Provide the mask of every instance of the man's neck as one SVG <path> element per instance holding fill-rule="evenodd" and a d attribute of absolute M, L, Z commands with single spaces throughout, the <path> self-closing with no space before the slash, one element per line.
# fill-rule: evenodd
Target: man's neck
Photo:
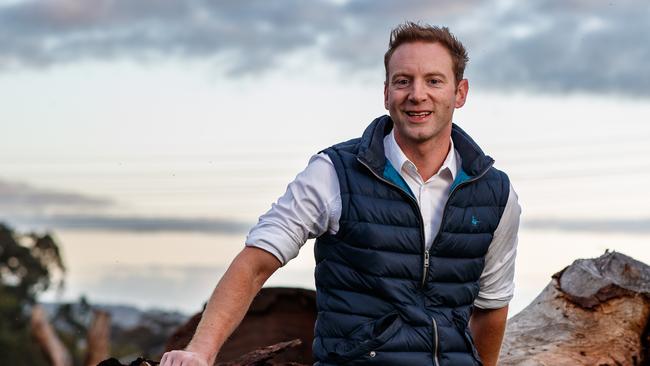
<path fill-rule="evenodd" d="M 450 146 L 450 133 L 444 132 L 433 138 L 424 142 L 406 140 L 396 134 L 395 139 L 398 145 L 407 157 L 417 168 L 420 175 L 425 182 L 438 172 L 443 164 L 449 152 Z"/>

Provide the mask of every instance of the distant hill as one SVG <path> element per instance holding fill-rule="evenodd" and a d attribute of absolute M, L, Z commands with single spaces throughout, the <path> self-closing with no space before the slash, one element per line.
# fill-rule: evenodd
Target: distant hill
<path fill-rule="evenodd" d="M 92 304 L 92 308 L 108 312 L 111 316 L 112 325 L 122 328 L 127 329 L 143 325 L 150 322 L 151 318 L 160 319 L 164 318 L 166 322 L 173 323 L 182 324 L 189 319 L 188 315 L 175 311 L 172 312 L 154 309 L 144 310 L 134 306 L 123 304 Z M 60 307 L 67 303 L 42 303 L 42 304 L 51 320 L 54 317 Z M 85 311 L 80 303 L 72 303 L 74 313 L 80 314 Z"/>

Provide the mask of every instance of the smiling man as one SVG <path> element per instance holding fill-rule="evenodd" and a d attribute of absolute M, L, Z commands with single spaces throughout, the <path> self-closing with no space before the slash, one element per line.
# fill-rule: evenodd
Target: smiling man
<path fill-rule="evenodd" d="M 464 131 L 451 122 L 455 109 L 464 106 L 470 85 L 463 75 L 468 58 L 463 45 L 445 28 L 406 23 L 392 30 L 385 62 L 384 104 L 390 115 L 374 119 L 360 138 L 337 144 L 316 155 L 248 235 L 245 249 L 237 256 L 211 296 L 193 340 L 185 351 L 173 351 L 163 356 L 162 366 L 211 365 L 223 343 L 241 320 L 256 293 L 272 273 L 293 258 L 307 239 L 317 238 L 315 246 L 318 313 L 313 348 L 316 365 L 496 365 L 506 322 L 508 301 L 512 298 L 514 269 L 520 208 L 507 176 L 493 167 L 493 162 Z"/>

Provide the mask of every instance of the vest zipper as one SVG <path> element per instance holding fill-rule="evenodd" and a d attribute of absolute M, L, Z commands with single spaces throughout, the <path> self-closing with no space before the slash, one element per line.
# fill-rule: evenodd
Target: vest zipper
<path fill-rule="evenodd" d="M 427 278 L 426 277 L 430 263 L 430 257 L 429 259 L 430 254 L 428 250 L 425 250 L 424 253 L 424 263 L 423 270 L 424 268 L 423 274 L 423 278 Z"/>
<path fill-rule="evenodd" d="M 418 203 L 412 196 L 397 185 L 381 176 L 368 166 L 369 165 L 357 157 L 357 161 L 364 166 L 379 180 L 395 188 L 406 196 L 407 196 L 413 207 L 417 210 L 420 228 L 420 234 L 422 243 L 423 257 L 423 274 L 421 284 L 422 289 L 425 286 L 428 274 L 428 270 L 430 265 L 430 251 L 439 239 L 441 231 L 440 228 L 430 248 L 428 250 L 426 246 L 424 228 L 422 216 Z M 494 163 L 493 160 L 480 174 L 460 183 L 450 192 L 449 197 L 443 209 L 443 216 L 441 221 L 441 225 L 444 224 L 447 214 L 448 204 L 455 192 L 461 187 L 471 183 L 483 177 L 487 173 Z"/>
<path fill-rule="evenodd" d="M 431 246 L 427 251 L 426 246 L 423 221 L 422 215 L 417 201 L 409 194 L 399 186 L 379 175 L 364 162 L 357 157 L 357 161 L 367 168 L 377 179 L 395 188 L 406 196 L 407 196 L 413 207 L 417 210 L 420 227 L 420 231 L 423 251 L 423 273 L 421 287 L 425 286 L 430 264 L 430 251 L 439 239 L 441 231 L 440 228 Z M 492 161 L 487 168 L 483 170 L 480 174 L 460 183 L 450 192 L 449 197 L 445 205 L 443 212 L 443 216 L 441 221 L 441 225 L 444 224 L 447 214 L 448 204 L 455 192 L 461 187 L 471 183 L 479 179 L 485 175 L 493 165 L 494 161 Z M 439 366 L 438 351 L 439 353 L 439 336 L 437 323 L 434 317 L 431 317 L 432 321 L 434 336 L 434 345 L 433 360 L 435 366 Z"/>
<path fill-rule="evenodd" d="M 445 222 L 445 219 L 447 215 L 449 201 L 450 201 L 454 193 L 461 187 L 471 183 L 479 179 L 485 175 L 493 165 L 494 161 L 492 161 L 480 174 L 458 184 L 450 193 L 447 201 L 444 206 L 442 219 L 441 221 L 441 225 L 431 246 L 428 250 L 425 247 L 425 256 L 426 262 L 425 271 L 422 280 L 421 286 L 424 287 L 425 286 L 428 273 L 428 267 L 429 265 L 428 260 L 430 255 L 429 251 L 433 248 L 438 241 L 441 233 L 442 226 Z"/>
<path fill-rule="evenodd" d="M 386 179 L 378 174 L 363 161 L 357 157 L 357 161 L 367 168 L 377 179 L 395 188 L 406 196 L 410 201 L 412 206 L 417 210 L 420 228 L 420 233 L 422 244 L 423 254 L 423 273 L 421 285 L 422 289 L 425 286 L 430 264 L 430 251 L 439 239 L 441 231 L 440 228 L 431 246 L 432 247 L 427 250 L 426 246 L 423 222 L 421 211 L 417 202 L 414 198 L 403 189 L 394 183 Z M 447 214 L 448 204 L 455 192 L 461 187 L 471 183 L 479 179 L 485 175 L 493 165 L 494 161 L 492 161 L 480 174 L 458 184 L 451 192 L 443 210 L 443 216 L 441 221 L 441 225 L 444 224 Z M 433 360 L 435 366 L 439 366 L 438 354 L 439 350 L 439 336 L 437 323 L 434 317 L 431 317 L 432 321 L 434 336 L 434 347 Z"/>
<path fill-rule="evenodd" d="M 433 352 L 434 364 L 435 366 L 439 366 L 438 355 L 438 350 L 439 338 L 438 329 L 436 321 L 434 317 L 432 317 L 433 328 L 434 332 L 434 354 Z"/>
<path fill-rule="evenodd" d="M 376 178 L 385 183 L 395 188 L 408 198 L 413 208 L 417 211 L 419 224 L 423 255 L 423 266 L 422 287 L 423 287 L 428 270 L 429 264 L 429 253 L 426 248 L 424 228 L 423 220 L 420 208 L 417 202 L 413 196 L 400 187 L 394 183 L 390 181 L 379 175 L 372 169 L 363 161 L 357 157 L 357 161 L 368 169 Z"/>

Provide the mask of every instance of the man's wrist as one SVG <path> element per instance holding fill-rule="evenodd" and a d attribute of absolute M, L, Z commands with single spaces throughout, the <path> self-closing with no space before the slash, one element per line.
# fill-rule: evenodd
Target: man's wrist
<path fill-rule="evenodd" d="M 204 344 L 200 342 L 191 341 L 185 349 L 186 351 L 191 352 L 196 354 L 210 365 L 214 364 L 218 350 L 214 350 L 210 345 Z"/>

